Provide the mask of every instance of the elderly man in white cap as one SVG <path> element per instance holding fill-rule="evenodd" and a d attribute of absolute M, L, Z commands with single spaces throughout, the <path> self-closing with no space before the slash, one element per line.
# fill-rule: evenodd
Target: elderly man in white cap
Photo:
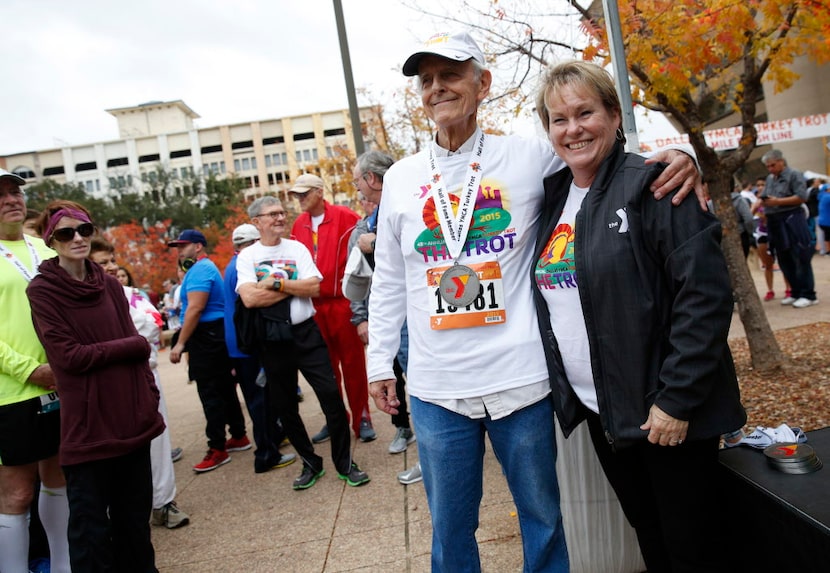
<path fill-rule="evenodd" d="M 0 316 L 0 572 L 28 571 L 29 541 L 29 513 L 38 477 L 41 483 L 38 501 L 38 512 L 49 542 L 52 571 L 66 573 L 70 571 L 67 531 L 69 511 L 64 477 L 58 459 L 58 449 L 60 438 L 60 404 L 55 387 L 56 381 L 34 329 L 26 289 L 42 261 L 56 256 L 39 237 L 24 236 L 23 225 L 26 215 L 25 195 L 21 188 L 25 183 L 25 179 L 0 168 L 0 260 Z"/>
<path fill-rule="evenodd" d="M 364 346 L 351 322 L 352 313 L 349 300 L 342 294 L 341 285 L 349 252 L 349 240 L 353 229 L 360 218 L 358 214 L 347 207 L 329 204 L 324 197 L 325 184 L 321 178 L 312 174 L 305 174 L 298 177 L 289 191 L 290 195 L 298 200 L 303 211 L 292 226 L 292 237 L 306 246 L 323 277 L 320 284 L 320 293 L 313 300 L 316 311 L 315 319 L 326 343 L 339 390 L 342 380 L 351 414 L 351 425 L 356 437 L 365 443 L 376 439 L 368 404 L 368 387 Z M 329 439 L 329 428 L 325 426 L 311 439 L 315 444 Z"/>
<path fill-rule="evenodd" d="M 548 374 L 531 295 L 529 272 L 539 213 L 543 205 L 543 178 L 565 166 L 545 140 L 508 136 L 487 136 L 477 124 L 477 109 L 489 93 L 492 78 L 480 48 L 467 32 L 434 35 L 402 65 L 405 76 L 417 76 L 425 112 L 438 128 L 433 142 L 418 154 L 396 162 L 386 173 L 377 226 L 374 275 L 369 305 L 368 373 L 371 393 L 378 408 L 390 414 L 397 413 L 396 382 L 392 367 L 404 318 L 408 324 L 410 350 L 407 377 L 411 412 L 418 437 L 420 462 L 433 526 L 432 569 L 436 572 L 480 572 L 480 563 L 475 535 L 482 492 L 484 436 L 487 432 L 508 483 L 517 509 L 524 549 L 524 571 L 566 572 L 569 567 L 559 504 L 559 489 L 555 471 L 556 447 Z M 685 154 L 673 152 L 676 156 L 655 186 L 663 195 L 683 184 L 688 192 L 697 180 L 694 163 Z"/>
<path fill-rule="evenodd" d="M 236 302 L 238 297 L 236 292 L 237 280 L 236 262 L 239 253 L 257 242 L 260 238 L 260 233 L 254 225 L 247 223 L 234 228 L 232 235 L 234 254 L 224 271 L 224 302 L 225 340 L 238 383 L 242 391 L 253 426 L 253 435 L 256 448 L 254 455 L 254 469 L 256 473 L 263 473 L 275 468 L 281 468 L 291 464 L 296 460 L 295 454 L 280 454 L 279 445 L 285 435 L 280 435 L 277 423 L 269 423 L 269 419 L 273 419 L 267 411 L 265 388 L 256 383 L 261 370 L 261 364 L 258 357 L 241 351 L 238 345 L 234 320 Z"/>

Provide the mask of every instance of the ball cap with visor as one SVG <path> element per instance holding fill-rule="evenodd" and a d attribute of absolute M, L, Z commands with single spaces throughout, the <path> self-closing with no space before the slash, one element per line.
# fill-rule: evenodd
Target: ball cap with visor
<path fill-rule="evenodd" d="M 200 231 L 192 229 L 183 230 L 177 239 L 167 243 L 168 247 L 178 247 L 192 243 L 200 243 L 206 246 L 207 242 L 205 236 Z"/>
<path fill-rule="evenodd" d="M 405 62 L 403 66 L 403 75 L 408 76 L 418 76 L 419 63 L 424 56 L 433 55 L 460 62 L 473 59 L 483 66 L 486 62 L 483 53 L 475 41 L 468 32 L 460 32 L 434 34 L 424 44 L 422 49 L 412 54 Z"/>
<path fill-rule="evenodd" d="M 26 183 L 25 179 L 19 176 L 4 169 L 0 168 L 0 179 L 5 178 L 9 178 L 15 183 L 20 186 L 25 185 Z"/>
<path fill-rule="evenodd" d="M 235 228 L 232 234 L 232 241 L 234 245 L 238 245 L 260 239 L 260 233 L 254 225 L 247 223 Z"/>
<path fill-rule="evenodd" d="M 289 189 L 289 193 L 305 194 L 313 189 L 324 189 L 325 185 L 323 179 L 313 174 L 303 174 L 297 178 L 293 186 Z"/>

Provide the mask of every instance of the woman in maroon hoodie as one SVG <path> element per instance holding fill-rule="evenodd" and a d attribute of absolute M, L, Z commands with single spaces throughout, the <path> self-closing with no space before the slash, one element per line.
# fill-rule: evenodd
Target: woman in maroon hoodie
<path fill-rule="evenodd" d="M 37 334 L 43 345 L 57 379 L 61 416 L 60 461 L 66 477 L 70 510 L 69 527 L 70 560 L 73 571 L 156 573 L 148 519 L 152 508 L 152 483 L 149 452 L 151 439 L 162 432 L 164 424 L 158 410 L 158 394 L 148 363 L 150 348 L 146 340 L 135 331 L 121 283 L 87 260 L 94 228 L 87 210 L 74 202 L 59 200 L 49 204 L 39 218 L 37 228 L 48 245 L 58 253 L 58 257 L 44 261 L 27 289 Z"/>

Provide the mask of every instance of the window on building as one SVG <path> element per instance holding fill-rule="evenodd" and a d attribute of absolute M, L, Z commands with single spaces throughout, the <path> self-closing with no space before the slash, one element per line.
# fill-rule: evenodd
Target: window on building
<path fill-rule="evenodd" d="M 341 136 L 346 134 L 345 128 L 334 128 L 336 129 L 332 129 L 324 130 L 324 136 L 327 137 L 337 136 Z"/>
<path fill-rule="evenodd" d="M 326 154 L 327 158 L 331 158 L 335 155 L 333 153 L 333 149 L 331 146 L 327 146 L 326 149 Z"/>
<path fill-rule="evenodd" d="M 234 169 L 237 173 L 238 172 L 241 170 L 241 163 L 240 159 L 234 159 Z"/>
<path fill-rule="evenodd" d="M 222 146 L 220 145 L 214 145 L 212 146 L 206 146 L 201 148 L 201 154 L 217 153 L 222 151 Z"/>
<path fill-rule="evenodd" d="M 266 168 L 271 166 L 272 158 L 272 156 L 270 155 L 266 155 L 265 158 L 265 164 Z"/>
<path fill-rule="evenodd" d="M 245 141 L 233 142 L 231 146 L 233 150 L 240 149 L 252 148 L 254 145 L 252 140 L 249 140 Z"/>
<path fill-rule="evenodd" d="M 318 152 L 317 148 L 313 148 L 315 149 L 312 149 L 312 156 L 314 161 L 318 161 L 319 159 Z"/>
<path fill-rule="evenodd" d="M 304 161 L 309 162 L 311 161 L 311 154 L 310 150 L 306 149 L 307 150 L 303 150 L 303 157 Z"/>
<path fill-rule="evenodd" d="M 124 157 L 119 158 L 115 158 L 107 160 L 107 168 L 128 165 L 128 158 Z"/>
<path fill-rule="evenodd" d="M 160 161 L 160 155 L 158 154 L 149 154 L 147 155 L 141 156 L 138 158 L 138 162 L 141 163 L 149 162 Z"/>
<path fill-rule="evenodd" d="M 75 165 L 75 171 L 77 172 L 93 170 L 97 170 L 97 164 L 94 160 L 93 162 L 79 163 Z"/>
<path fill-rule="evenodd" d="M 302 155 L 301 151 L 297 150 L 295 153 L 296 158 L 295 156 L 297 162 L 302 162 Z"/>
<path fill-rule="evenodd" d="M 243 171 L 247 171 L 250 170 L 250 159 L 248 158 L 242 158 L 242 167 Z"/>
<path fill-rule="evenodd" d="M 189 149 L 186 149 L 182 150 L 173 151 L 170 153 L 170 157 L 173 158 L 187 157 L 191 156 L 191 150 Z"/>
<path fill-rule="evenodd" d="M 256 158 L 252 156 L 251 161 L 251 169 L 256 170 L 257 168 Z"/>
<path fill-rule="evenodd" d="M 65 173 L 64 166 L 56 166 L 54 167 L 49 167 L 44 169 L 43 174 L 45 176 L 49 176 L 60 175 Z"/>
<path fill-rule="evenodd" d="M 36 177 L 32 169 L 28 167 L 19 167 L 11 171 L 15 174 L 25 179 L 30 179 Z"/>

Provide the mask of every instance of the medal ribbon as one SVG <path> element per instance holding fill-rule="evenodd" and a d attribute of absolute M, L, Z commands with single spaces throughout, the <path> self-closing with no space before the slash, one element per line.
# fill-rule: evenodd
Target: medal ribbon
<path fill-rule="evenodd" d="M 482 130 L 479 138 L 474 147 L 472 157 L 465 176 L 466 185 L 461 194 L 457 212 L 453 214 L 451 201 L 441 172 L 436 159 L 432 145 L 429 148 L 429 180 L 431 184 L 431 191 L 445 243 L 452 259 L 456 260 L 460 254 L 466 239 L 472 219 L 476 197 L 483 171 L 482 161 L 484 149 L 485 134 Z"/>
<path fill-rule="evenodd" d="M 0 242 L 0 255 L 4 258 L 17 269 L 27 282 L 30 282 L 34 276 L 38 274 L 38 267 L 41 262 L 35 249 L 32 243 L 24 236 L 23 239 L 30 253 L 31 260 L 33 265 L 34 273 L 31 272 L 22 262 L 19 258 L 4 245 Z"/>

